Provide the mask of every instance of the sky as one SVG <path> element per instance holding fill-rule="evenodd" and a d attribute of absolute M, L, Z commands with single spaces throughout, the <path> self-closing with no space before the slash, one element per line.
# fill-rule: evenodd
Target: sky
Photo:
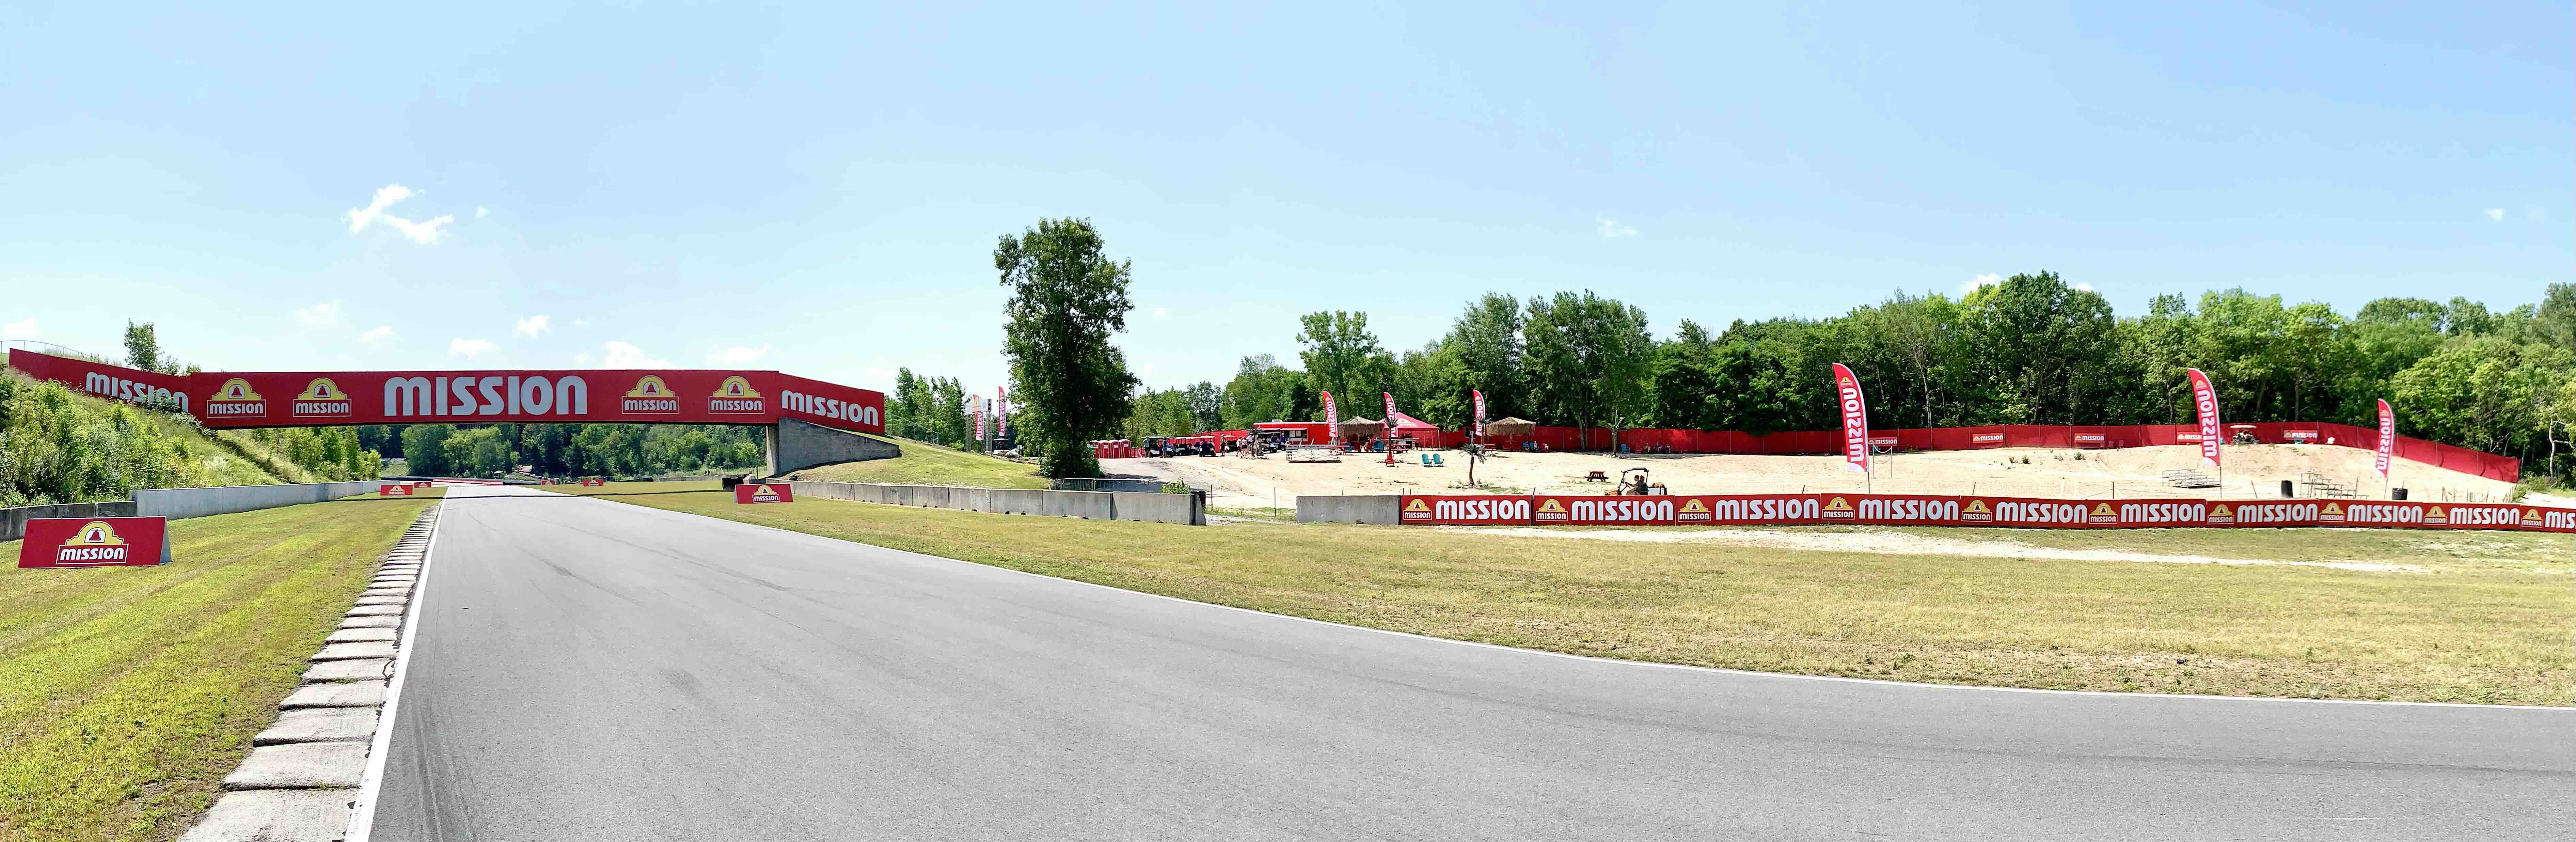
<path fill-rule="evenodd" d="M 994 241 L 1050 217 L 1088 217 L 1132 270 L 1135 309 L 1119 342 L 1149 387 L 1230 379 L 1241 356 L 1270 353 L 1295 366 L 1298 313 L 1362 310 L 1391 350 L 1434 340 L 1474 296 L 1587 289 L 1643 307 L 1659 336 L 1680 324 L 1839 314 L 1902 290 L 1956 295 L 1984 279 L 2050 269 L 2134 315 L 2155 295 L 2237 287 L 2351 310 L 2377 296 L 2470 297 L 2501 310 L 2534 300 L 2576 266 L 2576 15 L 2567 4 L 1556 4 L 898 4 L 219 4 L 166 8 L 0 0 L 0 335 L 115 355 L 125 321 L 152 321 L 173 353 L 212 370 L 757 367 L 883 390 L 902 366 L 988 393 L 1005 378 Z"/>

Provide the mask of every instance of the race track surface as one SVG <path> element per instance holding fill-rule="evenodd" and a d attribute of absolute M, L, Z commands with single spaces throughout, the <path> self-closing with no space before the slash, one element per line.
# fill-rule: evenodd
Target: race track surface
<path fill-rule="evenodd" d="M 2576 839 L 2576 712 L 1997 691 L 1754 675 L 1568 658 L 1386 634 L 1195 604 L 619 503 L 510 488 L 450 488 L 374 825 L 375 840 L 1276 839 Z"/>

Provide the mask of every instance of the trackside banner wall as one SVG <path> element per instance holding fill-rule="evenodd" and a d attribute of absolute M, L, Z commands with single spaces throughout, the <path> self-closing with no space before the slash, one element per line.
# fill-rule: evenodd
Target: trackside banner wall
<path fill-rule="evenodd" d="M 221 428 L 456 422 L 549 422 L 771 424 L 788 417 L 839 429 L 882 433 L 883 394 L 767 371 L 609 369 L 409 372 L 207 372 L 177 377 L 12 349 L 8 358 L 11 368 L 100 396 L 142 403 L 168 397 L 208 427 Z"/>
<path fill-rule="evenodd" d="M 153 566 L 171 562 L 171 553 L 166 537 L 166 519 L 161 517 L 118 517 L 108 518 L 34 519 L 27 520 L 18 563 L 19 568 L 66 568 L 120 566 Z"/>
<path fill-rule="evenodd" d="M 1842 524 L 2053 528 L 2057 529 L 2328 526 L 2381 528 L 2505 530 L 2576 533 L 2576 510 L 2500 504 L 2461 504 L 2335 500 L 2226 501 L 2195 499 L 2082 500 L 1922 495 L 1820 493 L 1816 494 L 1653 496 L 1577 496 L 1555 495 L 1487 496 L 1402 495 L 1399 501 L 1399 523 L 1411 525 L 1796 525 Z"/>

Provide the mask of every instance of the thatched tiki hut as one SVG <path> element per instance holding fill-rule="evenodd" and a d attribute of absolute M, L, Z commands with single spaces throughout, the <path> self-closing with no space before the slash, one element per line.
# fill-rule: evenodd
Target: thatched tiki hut
<path fill-rule="evenodd" d="M 1514 417 L 1505 418 L 1488 421 L 1484 424 L 1484 433 L 1488 438 L 1497 437 L 1527 436 L 1533 434 L 1537 426 L 1535 422 Z"/>
<path fill-rule="evenodd" d="M 1385 425 L 1383 421 L 1359 417 L 1354 417 L 1340 422 L 1334 428 L 1335 438 L 1347 441 L 1358 439 L 1372 439 L 1380 437 L 1385 432 Z"/>

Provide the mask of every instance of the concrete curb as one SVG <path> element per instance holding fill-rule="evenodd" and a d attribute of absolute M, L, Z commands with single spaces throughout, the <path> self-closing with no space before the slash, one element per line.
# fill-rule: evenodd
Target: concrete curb
<path fill-rule="evenodd" d="M 248 757 L 222 782 L 223 794 L 179 842 L 338 842 L 349 832 L 378 736 L 412 593 L 444 503 L 428 508 L 381 561 L 374 580 L 313 657 L 298 689 L 281 702 L 278 720 L 254 737 Z"/>

